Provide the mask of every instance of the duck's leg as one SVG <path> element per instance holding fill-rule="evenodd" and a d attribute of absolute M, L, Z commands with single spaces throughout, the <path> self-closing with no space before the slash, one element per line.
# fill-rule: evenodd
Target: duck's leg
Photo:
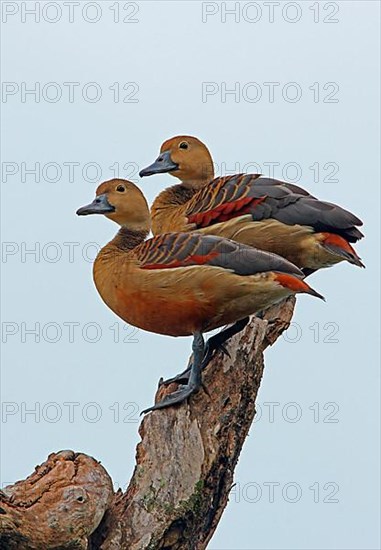
<path fill-rule="evenodd" d="M 164 397 L 160 402 L 149 408 L 144 410 L 141 414 L 144 414 L 151 411 L 164 408 L 181 403 L 187 399 L 191 395 L 199 390 L 202 384 L 201 379 L 202 366 L 205 350 L 204 338 L 201 332 L 195 332 L 194 334 L 192 346 L 193 354 L 193 362 L 190 371 L 189 378 L 186 385 L 183 386 L 174 392 Z"/>
<path fill-rule="evenodd" d="M 203 360 L 202 364 L 202 368 L 206 367 L 212 358 L 215 351 L 222 351 L 226 355 L 230 357 L 230 355 L 224 344 L 226 342 L 233 336 L 243 330 L 251 319 L 247 317 L 240 320 L 233 324 L 232 326 L 228 327 L 217 334 L 208 339 L 205 345 L 205 351 Z"/>
<path fill-rule="evenodd" d="M 224 354 L 229 356 L 229 353 L 223 344 L 236 334 L 243 330 L 248 323 L 250 318 L 246 317 L 208 339 L 205 345 L 205 349 L 201 367 L 203 369 L 208 365 L 215 351 L 221 350 Z M 192 363 L 188 368 L 178 375 L 172 378 L 165 380 L 159 380 L 159 386 L 164 385 L 168 385 L 174 382 L 181 384 L 187 384 L 192 367 Z"/>

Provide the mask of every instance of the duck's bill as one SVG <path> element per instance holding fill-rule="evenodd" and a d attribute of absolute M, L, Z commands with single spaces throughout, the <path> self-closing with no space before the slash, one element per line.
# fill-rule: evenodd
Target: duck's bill
<path fill-rule="evenodd" d="M 165 152 L 161 153 L 154 163 L 147 167 L 143 169 L 139 172 L 139 176 L 143 177 L 152 175 L 157 174 L 170 172 L 178 169 L 178 164 L 172 161 L 170 151 Z"/>
<path fill-rule="evenodd" d="M 104 214 L 116 211 L 115 210 L 115 207 L 108 202 L 107 195 L 103 194 L 96 197 L 93 202 L 89 204 L 78 209 L 76 213 L 77 215 L 81 216 L 93 214 Z"/>

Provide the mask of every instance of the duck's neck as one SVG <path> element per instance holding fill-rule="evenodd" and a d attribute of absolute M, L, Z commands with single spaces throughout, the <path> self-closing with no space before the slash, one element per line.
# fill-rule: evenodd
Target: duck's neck
<path fill-rule="evenodd" d="M 147 237 L 149 233 L 149 229 L 132 229 L 126 226 L 122 226 L 110 244 L 111 245 L 121 251 L 127 252 L 132 250 L 144 241 Z"/>
<path fill-rule="evenodd" d="M 209 170 L 204 173 L 206 174 L 201 175 L 197 178 L 196 179 L 192 178 L 188 180 L 181 180 L 181 186 L 189 190 L 194 189 L 192 190 L 197 191 L 206 186 L 213 180 L 214 176 L 214 172 Z"/>
<path fill-rule="evenodd" d="M 151 211 L 152 227 L 153 234 L 158 234 L 170 231 L 180 231 L 182 226 L 176 227 L 176 219 L 181 217 L 181 211 L 183 206 L 185 211 L 185 206 L 198 190 L 197 189 L 180 184 L 168 188 L 163 191 L 157 196 L 152 205 Z"/>

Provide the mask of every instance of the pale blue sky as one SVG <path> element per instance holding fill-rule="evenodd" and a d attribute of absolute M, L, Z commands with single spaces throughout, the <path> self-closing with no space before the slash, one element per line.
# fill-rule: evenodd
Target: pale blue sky
<path fill-rule="evenodd" d="M 82 3 L 71 11 L 39 3 L 40 23 L 24 12 L 31 2 L 2 2 L 3 81 L 7 82 L 3 97 L 2 200 L 3 281 L 2 298 L 2 485 L 24 477 L 51 452 L 69 448 L 93 455 L 105 465 L 117 485 L 125 486 L 134 466 L 138 411 L 151 404 L 159 376 L 169 377 L 183 368 L 190 351 L 190 339 L 173 339 L 141 332 L 124 332 L 122 323 L 102 303 L 93 286 L 89 258 L 95 253 L 93 243 L 105 244 L 117 227 L 103 218 L 77 219 L 75 210 L 92 199 L 97 182 L 113 177 L 118 162 L 120 174 L 138 181 L 137 170 L 153 161 L 163 140 L 179 133 L 195 134 L 209 145 L 220 171 L 241 170 L 248 163 L 257 163 L 266 174 L 270 163 L 275 163 L 275 177 L 299 178 L 297 182 L 316 195 L 349 208 L 364 220 L 366 237 L 357 247 L 368 269 L 361 270 L 346 263 L 313 276 L 310 283 L 328 299 L 326 303 L 303 296 L 298 299 L 293 326 L 266 354 L 266 369 L 258 400 L 261 413 L 245 444 L 235 476 L 237 486 L 210 546 L 210 550 L 293 549 L 379 549 L 379 160 L 379 2 L 318 2 L 286 3 L 275 6 L 273 23 L 264 2 L 238 4 L 237 14 L 224 17 L 221 2 L 160 2 L 119 3 L 119 14 L 114 2 Z M 164 175 L 142 180 L 142 187 L 149 200 L 174 179 Z M 24 92 L 40 82 L 40 101 Z M 40 340 L 25 332 L 36 325 Z M 27 171 L 37 163 L 38 181 Z M 237 95 L 223 95 L 223 88 L 237 90 Z M 25 414 L 39 402 L 37 415 Z M 25 253 L 38 244 L 37 256 Z M 272 81 L 275 101 L 268 99 Z M 302 96 L 293 103 L 293 92 Z"/>

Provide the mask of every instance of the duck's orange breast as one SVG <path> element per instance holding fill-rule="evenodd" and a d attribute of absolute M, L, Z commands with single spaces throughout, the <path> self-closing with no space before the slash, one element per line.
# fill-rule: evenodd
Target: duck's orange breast
<path fill-rule="evenodd" d="M 192 267 L 186 268 L 159 270 L 141 269 L 137 267 L 120 264 L 116 269 L 111 269 L 105 265 L 101 265 L 99 269 L 94 269 L 94 278 L 97 289 L 104 302 L 120 317 L 126 322 L 132 325 L 151 332 L 174 336 L 184 336 L 193 334 L 196 330 L 207 330 L 211 320 L 218 321 L 223 300 L 215 296 L 215 287 L 208 276 L 208 272 L 214 268 L 207 268 L 204 273 L 196 270 Z"/>
<path fill-rule="evenodd" d="M 139 328 L 155 333 L 174 336 L 187 336 L 199 331 L 204 332 L 232 323 L 265 308 L 288 295 L 290 291 L 276 281 L 270 267 L 293 274 L 298 270 L 283 259 L 248 247 L 241 247 L 232 241 L 223 241 L 196 233 L 162 235 L 142 244 L 131 253 L 110 245 L 102 249 L 94 264 L 94 280 L 98 291 L 104 302 L 124 321 Z M 207 265 L 208 260 L 215 263 L 217 252 L 220 265 Z M 174 257 L 179 261 L 174 266 Z M 188 265 L 188 261 L 192 261 L 194 265 Z M 260 265 L 265 271 L 258 270 Z"/>
<path fill-rule="evenodd" d="M 194 292 L 182 289 L 181 295 L 179 295 L 179 289 L 173 288 L 172 293 L 151 292 L 148 294 L 141 290 L 130 291 L 120 288 L 115 291 L 117 307 L 116 313 L 130 324 L 151 332 L 173 336 L 186 336 L 204 328 L 204 324 L 210 313 L 208 304 L 196 296 Z"/>

